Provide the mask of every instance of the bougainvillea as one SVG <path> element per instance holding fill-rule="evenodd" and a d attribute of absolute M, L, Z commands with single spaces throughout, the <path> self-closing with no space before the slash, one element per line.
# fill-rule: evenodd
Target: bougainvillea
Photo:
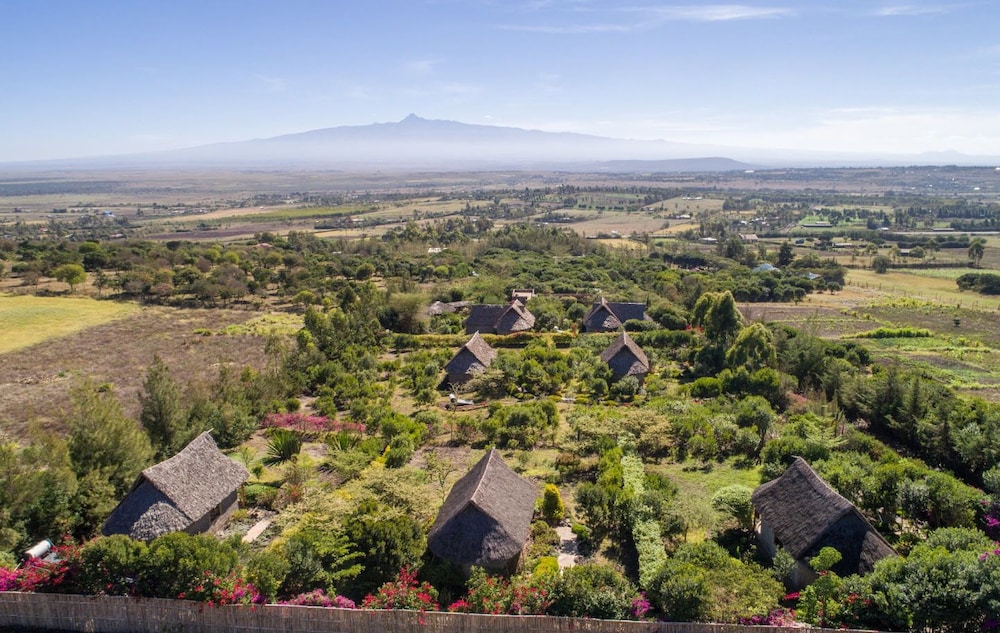
<path fill-rule="evenodd" d="M 317 589 L 312 591 L 300 594 L 280 603 L 281 604 L 304 606 L 316 606 L 330 608 L 336 608 L 355 609 L 356 605 L 354 601 L 346 597 L 340 595 L 330 596 L 322 589 Z"/>
<path fill-rule="evenodd" d="M 235 573 L 231 573 L 225 576 L 218 576 L 206 570 L 203 578 L 188 591 L 182 592 L 176 597 L 183 599 L 205 602 L 211 605 L 219 605 L 240 604 L 245 605 L 262 603 L 264 600 L 251 583 L 244 580 Z"/>
<path fill-rule="evenodd" d="M 431 611 L 438 611 L 437 590 L 427 582 L 418 582 L 416 571 L 404 567 L 399 573 L 396 580 L 383 584 L 375 593 L 367 595 L 363 600 L 362 607 L 368 609 L 389 609 Z"/>

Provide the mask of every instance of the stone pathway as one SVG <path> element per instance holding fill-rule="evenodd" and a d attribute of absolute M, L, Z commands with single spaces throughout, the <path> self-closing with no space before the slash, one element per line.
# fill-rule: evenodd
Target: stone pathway
<path fill-rule="evenodd" d="M 242 538 L 242 542 L 246 543 L 250 543 L 254 541 L 273 523 L 271 517 L 260 521 L 250 528 L 246 534 Z"/>
<path fill-rule="evenodd" d="M 554 529 L 560 538 L 559 554 L 557 558 L 559 567 L 561 569 L 572 567 L 576 564 L 576 558 L 578 554 L 577 539 L 576 535 L 571 530 L 570 526 L 560 525 Z"/>

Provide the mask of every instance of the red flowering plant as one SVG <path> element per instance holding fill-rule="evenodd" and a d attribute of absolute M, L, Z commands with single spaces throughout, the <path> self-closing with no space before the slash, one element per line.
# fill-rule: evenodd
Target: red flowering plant
<path fill-rule="evenodd" d="M 542 574 L 527 576 L 518 576 L 512 579 L 489 575 L 481 568 L 473 568 L 468 584 L 468 593 L 464 598 L 451 604 L 447 610 L 454 612 L 523 615 L 543 615 L 551 605 L 552 601 L 551 597 L 553 580 L 551 576 Z"/>
<path fill-rule="evenodd" d="M 29 558 L 18 569 L 0 569 L 0 591 L 11 591 L 53 593 L 72 591 L 73 583 L 80 566 L 80 550 L 69 538 L 64 538 L 63 543 L 54 547 L 46 558 Z"/>
<path fill-rule="evenodd" d="M 437 601 L 438 595 L 437 590 L 427 582 L 418 582 L 416 571 L 404 566 L 399 573 L 396 580 L 385 583 L 374 593 L 366 596 L 362 603 L 362 608 L 369 609 L 435 611 L 439 609 Z"/>
<path fill-rule="evenodd" d="M 356 609 L 356 605 L 354 601 L 346 597 L 340 595 L 330 596 L 322 589 L 317 589 L 312 591 L 299 594 L 287 600 L 280 603 L 281 604 L 303 606 L 314 606 L 330 608 Z"/>
<path fill-rule="evenodd" d="M 219 576 L 207 570 L 201 580 L 188 591 L 180 593 L 177 598 L 205 602 L 211 605 L 228 605 L 235 604 L 246 605 L 263 603 L 264 599 L 252 584 L 239 577 L 236 573 L 232 572 L 225 576 Z"/>

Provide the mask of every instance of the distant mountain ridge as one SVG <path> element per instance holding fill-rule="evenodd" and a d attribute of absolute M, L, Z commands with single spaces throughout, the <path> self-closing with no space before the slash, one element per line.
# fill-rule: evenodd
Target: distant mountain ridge
<path fill-rule="evenodd" d="M 678 143 L 618 139 L 570 132 L 553 132 L 429 119 L 411 114 L 400 121 L 325 128 L 267 138 L 213 144 L 182 149 L 138 154 L 53 161 L 35 161 L 29 166 L 61 168 L 198 168 L 434 170 L 477 171 L 481 170 L 648 171 L 671 172 L 696 171 L 723 171 L 749 169 L 754 165 L 718 157 L 718 152 Z"/>
<path fill-rule="evenodd" d="M 911 156 L 885 156 L 741 148 L 688 144 L 657 140 L 631 140 L 568 132 L 554 132 L 422 118 L 412 113 L 400 121 L 325 128 L 267 138 L 213 144 L 175 150 L 126 155 L 8 164 L 2 166 L 17 168 L 221 168 L 351 170 L 449 170 L 453 171 L 534 170 L 623 173 L 636 172 L 713 172 L 789 167 L 893 166 L 943 164 L 980 165 L 1000 164 L 1000 157 L 966 156 L 956 152 L 937 152 Z"/>

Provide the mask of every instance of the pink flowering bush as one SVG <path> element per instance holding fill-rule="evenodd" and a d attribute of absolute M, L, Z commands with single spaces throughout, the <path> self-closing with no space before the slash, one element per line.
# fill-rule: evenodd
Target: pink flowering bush
<path fill-rule="evenodd" d="M 638 620 L 642 620 L 651 608 L 651 604 L 647 598 L 645 592 L 639 592 L 641 593 L 632 600 L 631 615 Z"/>
<path fill-rule="evenodd" d="M 4 568 L 0 568 L 0 592 L 19 591 L 20 589 L 20 577 L 19 570 Z"/>
<path fill-rule="evenodd" d="M 308 415 L 301 413 L 273 413 L 267 415 L 261 424 L 263 428 L 283 428 L 295 431 L 301 434 L 313 436 L 325 432 L 348 432 L 361 434 L 365 432 L 366 428 L 364 424 L 360 424 L 329 419 L 325 416 Z"/>
<path fill-rule="evenodd" d="M 777 608 L 765 615 L 755 615 L 748 618 L 739 618 L 738 623 L 742 625 L 756 625 L 771 626 L 795 626 L 794 611 L 787 610 L 782 608 Z"/>
<path fill-rule="evenodd" d="M 437 601 L 438 595 L 436 589 L 427 582 L 418 583 L 416 571 L 404 567 L 399 573 L 396 580 L 383 584 L 376 592 L 365 597 L 361 608 L 370 609 L 435 611 L 439 609 Z"/>
<path fill-rule="evenodd" d="M 303 606 L 314 606 L 332 608 L 355 609 L 356 605 L 354 601 L 346 597 L 340 595 L 330 596 L 322 589 L 317 589 L 312 591 L 300 594 L 293 597 L 286 601 L 282 601 L 280 604 Z"/>
<path fill-rule="evenodd" d="M 224 605 L 237 604 L 246 605 L 263 603 L 264 601 L 262 597 L 252 584 L 239 577 L 236 573 L 232 572 L 224 576 L 218 576 L 207 570 L 200 581 L 188 591 L 180 593 L 177 598 L 205 602 L 211 605 Z"/>

